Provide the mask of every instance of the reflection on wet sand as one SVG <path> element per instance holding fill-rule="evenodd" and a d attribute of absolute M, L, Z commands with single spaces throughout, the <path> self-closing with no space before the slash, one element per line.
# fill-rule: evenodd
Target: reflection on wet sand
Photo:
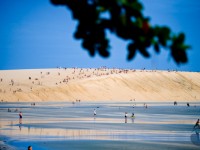
<path fill-rule="evenodd" d="M 17 126 L 12 126 L 12 129 L 8 130 L 1 130 L 1 134 L 8 135 L 19 140 L 56 140 L 72 140 L 70 139 L 77 140 L 85 139 L 90 140 L 141 140 L 148 139 L 148 141 L 154 140 L 165 141 L 165 140 L 172 141 L 180 137 L 182 138 L 178 140 L 183 141 L 187 139 L 187 136 L 189 136 L 187 132 L 173 132 L 165 131 L 157 130 L 159 131 L 143 130 L 115 130 L 107 129 L 101 130 L 95 129 L 97 130 L 87 129 L 68 129 L 48 128 L 39 128 L 23 127 L 20 123 L 18 129 Z"/>
<path fill-rule="evenodd" d="M 88 104 L 90 103 L 73 107 L 69 105 L 65 105 L 61 108 L 57 106 L 50 105 L 50 107 L 38 106 L 34 108 L 30 107 L 23 108 L 23 121 L 17 118 L 19 114 L 12 112 L 13 113 L 7 112 L 6 108 L 0 110 L 1 115 L 0 118 L 0 134 L 19 140 L 39 140 L 43 141 L 52 140 L 119 140 L 154 141 L 190 141 L 190 134 L 191 136 L 190 126 L 193 127 L 192 121 L 196 119 L 200 114 L 198 110 L 199 107 L 192 108 L 178 107 L 175 108 L 170 106 L 150 107 L 146 109 L 142 107 L 135 107 L 134 109 L 128 105 L 123 104 L 123 107 L 117 107 L 121 104 L 115 104 L 103 105 L 97 108 L 98 110 L 98 115 L 94 116 L 93 113 L 94 104 Z M 124 119 L 124 112 L 128 112 L 126 117 Z M 131 117 L 132 112 L 134 111 L 135 116 Z"/>
<path fill-rule="evenodd" d="M 19 119 L 19 124 L 22 124 L 22 118 Z"/>

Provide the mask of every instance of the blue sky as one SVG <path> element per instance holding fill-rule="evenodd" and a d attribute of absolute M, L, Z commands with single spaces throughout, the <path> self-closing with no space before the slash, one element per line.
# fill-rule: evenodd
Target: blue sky
<path fill-rule="evenodd" d="M 125 68 L 140 69 L 144 68 L 149 69 L 159 69 L 164 70 L 171 69 L 175 69 L 183 71 L 200 71 L 200 65 L 199 61 L 200 53 L 200 42 L 199 38 L 200 32 L 199 28 L 200 24 L 199 13 L 200 15 L 200 4 L 199 0 L 169 0 L 165 1 L 159 0 L 141 0 L 144 5 L 144 12 L 145 16 L 150 16 L 151 20 L 151 25 L 166 25 L 170 27 L 174 33 L 183 32 L 186 34 L 186 43 L 193 47 L 188 52 L 189 63 L 180 66 L 176 65 L 170 55 L 168 50 L 162 50 L 160 54 L 156 54 L 152 48 L 148 49 L 152 56 L 148 59 L 144 58 L 138 52 L 135 58 L 131 61 L 126 61 L 127 53 L 127 43 L 111 34 L 107 34 L 111 41 L 111 56 L 105 59 L 96 54 L 95 57 L 91 57 L 86 50 L 82 49 L 80 40 L 76 40 L 73 38 L 73 34 L 76 28 L 76 21 L 72 20 L 70 11 L 62 6 L 55 6 L 51 4 L 49 0 L 22 0 L 18 1 L 14 0 L 0 0 L 0 70 L 15 69 L 50 68 L 54 68 L 58 66 L 65 67 L 76 67 L 91 68 L 103 66 L 121 68 Z"/>

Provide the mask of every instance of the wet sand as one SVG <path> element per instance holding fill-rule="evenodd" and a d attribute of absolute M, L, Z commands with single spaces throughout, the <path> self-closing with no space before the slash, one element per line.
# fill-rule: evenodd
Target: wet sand
<path fill-rule="evenodd" d="M 190 107 L 187 107 L 185 102 L 183 103 L 178 103 L 178 106 L 173 106 L 173 103 L 147 103 L 149 107 L 145 108 L 143 103 L 129 102 L 125 102 L 121 103 L 117 102 L 106 103 L 98 102 L 93 103 L 91 102 L 76 102 L 75 104 L 63 102 L 48 102 L 43 103 L 36 103 L 36 106 L 31 106 L 30 103 L 1 103 L 0 108 L 0 133 L 1 141 L 5 141 L 9 145 L 13 146 L 18 150 L 26 150 L 29 145 L 32 145 L 34 150 L 69 149 L 73 150 L 80 149 L 199 149 L 199 145 L 193 141 L 197 136 L 193 129 L 194 124 L 200 115 L 200 103 L 190 103 Z M 22 111 L 23 115 L 22 124 L 19 123 L 18 112 Z M 97 109 L 97 115 L 93 117 L 93 110 Z M 128 112 L 128 118 L 124 119 L 124 112 Z M 131 118 L 131 113 L 135 113 L 135 118 Z M 6 111 L 9 108 L 11 112 Z"/>
<path fill-rule="evenodd" d="M 9 145 L 2 141 L 4 139 L 0 139 L 0 150 L 15 150 L 16 148 Z"/>
<path fill-rule="evenodd" d="M 170 142 L 171 143 L 165 142 L 152 142 L 124 141 L 119 141 L 105 140 L 107 141 L 101 140 L 92 140 L 94 141 L 88 140 L 82 140 L 76 141 L 68 140 L 66 141 L 61 141 L 41 142 L 33 142 L 31 143 L 34 148 L 34 150 L 53 150 L 58 149 L 77 150 L 108 150 L 112 149 L 119 150 L 156 150 L 154 149 L 161 150 L 159 149 L 166 150 L 179 150 L 177 149 L 186 150 L 197 150 L 200 148 L 197 146 L 193 145 L 192 146 L 190 142 L 179 142 L 181 143 L 174 142 L 176 143 Z M 21 142 L 17 144 L 17 145 L 21 146 L 21 149 L 23 149 L 22 146 L 20 145 L 29 145 L 25 142 Z"/>

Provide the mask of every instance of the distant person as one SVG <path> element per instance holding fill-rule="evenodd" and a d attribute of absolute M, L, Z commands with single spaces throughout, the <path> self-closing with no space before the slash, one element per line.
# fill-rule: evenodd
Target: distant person
<path fill-rule="evenodd" d="M 127 123 L 127 119 L 128 115 L 126 111 L 125 113 L 125 123 Z"/>
<path fill-rule="evenodd" d="M 144 108 L 147 108 L 148 107 L 146 103 L 144 103 Z"/>
<path fill-rule="evenodd" d="M 134 112 L 133 114 L 132 112 L 131 118 L 135 118 Z"/>
<path fill-rule="evenodd" d="M 187 103 L 187 106 L 190 107 L 190 105 L 191 104 Z"/>
<path fill-rule="evenodd" d="M 19 115 L 19 124 L 22 124 L 22 112 L 20 112 Z"/>
<path fill-rule="evenodd" d="M 197 128 L 196 127 L 200 128 L 200 120 L 198 119 L 193 128 Z"/>
<path fill-rule="evenodd" d="M 19 118 L 22 119 L 22 112 L 19 113 Z"/>
<path fill-rule="evenodd" d="M 127 118 L 127 112 L 125 112 L 125 118 Z"/>
<path fill-rule="evenodd" d="M 177 105 L 177 103 L 178 102 L 174 101 L 174 105 Z"/>
<path fill-rule="evenodd" d="M 126 119 L 128 115 L 126 111 L 125 113 L 125 117 Z"/>
<path fill-rule="evenodd" d="M 135 116 L 133 112 L 131 116 L 132 123 L 134 123 Z"/>
<path fill-rule="evenodd" d="M 32 150 L 32 146 L 28 146 L 28 150 Z"/>
<path fill-rule="evenodd" d="M 96 109 L 94 109 L 94 116 L 96 116 L 97 112 L 96 114 Z"/>

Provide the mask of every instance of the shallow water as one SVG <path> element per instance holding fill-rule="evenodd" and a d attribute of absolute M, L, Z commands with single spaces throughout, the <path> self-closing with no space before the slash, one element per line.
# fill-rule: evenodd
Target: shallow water
<path fill-rule="evenodd" d="M 31 106 L 30 103 L 0 103 L 0 135 L 6 137 L 9 142 L 22 149 L 26 149 L 25 147 L 28 143 L 39 142 L 50 142 L 79 141 L 89 141 L 90 145 L 94 141 L 101 141 L 105 144 L 105 141 L 135 142 L 146 143 L 168 143 L 168 145 L 174 144 L 187 143 L 190 149 L 195 147 L 200 148 L 191 139 L 197 137 L 193 129 L 193 127 L 197 119 L 200 118 L 200 103 L 191 103 L 191 107 L 187 107 L 185 103 L 179 103 L 177 107 L 170 103 L 148 103 L 148 108 L 144 108 L 142 103 L 129 102 L 125 103 L 94 103 L 78 102 L 74 104 L 61 102 L 57 103 L 50 102 L 46 103 L 36 103 L 36 106 Z M 18 114 L 21 110 L 23 114 L 22 124 L 19 123 Z M 37 149 L 48 147 L 47 145 L 38 144 L 34 146 L 43 145 Z M 95 107 L 97 114 L 94 118 L 93 113 Z M 128 115 L 127 121 L 124 117 L 126 111 Z M 131 118 L 131 113 L 135 113 L 135 118 Z M 6 111 L 9 108 L 11 112 Z M 15 112 L 16 108 L 19 110 Z"/>

